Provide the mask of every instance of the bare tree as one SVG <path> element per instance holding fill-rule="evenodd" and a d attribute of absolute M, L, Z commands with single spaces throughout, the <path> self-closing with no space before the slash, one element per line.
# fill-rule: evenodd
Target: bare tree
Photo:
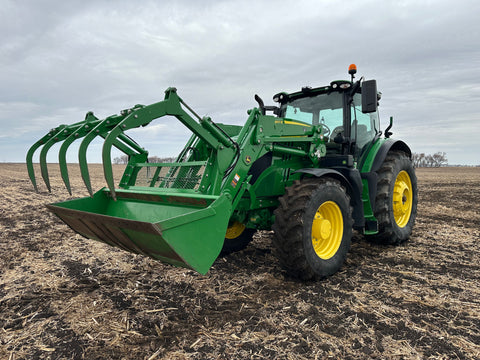
<path fill-rule="evenodd" d="M 448 165 L 448 161 L 445 152 L 438 152 L 432 155 L 431 154 L 419 153 L 421 154 L 415 153 L 412 154 L 412 160 L 415 167 L 439 167 L 443 166 Z"/>
<path fill-rule="evenodd" d="M 428 154 L 425 158 L 426 162 L 426 166 L 429 167 L 433 167 L 434 163 L 434 160 L 432 155 Z"/>
<path fill-rule="evenodd" d="M 448 163 L 447 157 L 445 152 L 438 152 L 432 155 L 434 161 L 435 167 L 439 167 L 447 165 Z"/>
<path fill-rule="evenodd" d="M 413 165 L 415 168 L 420 167 L 421 155 L 421 154 L 416 153 L 412 153 L 412 159 Z"/>
<path fill-rule="evenodd" d="M 127 164 L 128 162 L 128 157 L 127 155 L 123 155 L 119 157 L 116 157 L 113 159 L 113 163 L 116 164 Z"/>

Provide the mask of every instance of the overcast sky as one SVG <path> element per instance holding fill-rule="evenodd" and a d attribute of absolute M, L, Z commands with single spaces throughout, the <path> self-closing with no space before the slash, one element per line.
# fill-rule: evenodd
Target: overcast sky
<path fill-rule="evenodd" d="M 162 100 L 166 87 L 176 86 L 180 96 L 202 116 L 208 115 L 218 123 L 243 124 L 247 117 L 246 110 L 255 106 L 253 95 L 258 93 L 267 104 L 272 104 L 272 95 L 280 91 L 293 92 L 306 85 L 317 87 L 338 79 L 348 79 L 347 68 L 350 63 L 357 63 L 358 76 L 377 80 L 379 90 L 383 93 L 380 109 L 383 130 L 387 125 L 389 117 L 394 116 L 393 137 L 405 140 L 416 153 L 446 152 L 450 164 L 480 165 L 480 1 L 434 1 L 301 1 L 240 1 L 15 1 L 1 0 L 0 23 L 2 38 L 0 45 L 0 162 L 24 162 L 28 147 L 54 127 L 83 120 L 86 112 L 92 110 L 100 119 L 139 103 L 148 104 Z M 164 118 L 130 134 L 155 156 L 174 156 L 183 145 L 188 132 L 180 125 Z M 100 162 L 101 141 L 97 141 L 88 154 L 89 162 Z M 77 161 L 76 147 L 72 146 L 66 158 L 70 161 Z M 49 153 L 49 161 L 58 162 L 56 145 Z"/>

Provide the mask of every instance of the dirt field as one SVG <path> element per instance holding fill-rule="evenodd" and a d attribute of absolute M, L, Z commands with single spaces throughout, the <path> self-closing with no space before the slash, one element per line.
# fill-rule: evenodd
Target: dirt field
<path fill-rule="evenodd" d="M 354 240 L 347 262 L 340 272 L 324 281 L 303 283 L 286 278 L 271 252 L 271 233 L 263 232 L 243 251 L 218 259 L 206 277 L 125 252 L 76 235 L 65 225 L 45 209 L 44 204 L 68 199 L 56 165 L 50 167 L 53 192 L 49 195 L 39 175 L 40 193 L 35 193 L 26 173 L 25 164 L 0 164 L 0 359 L 348 359 L 480 359 L 480 168 L 418 169 L 420 195 L 417 222 L 411 241 L 399 247 L 384 247 L 370 244 L 358 235 Z M 77 167 L 71 166 L 74 196 L 86 196 Z M 91 168 L 97 189 L 103 184 L 100 167 Z"/>

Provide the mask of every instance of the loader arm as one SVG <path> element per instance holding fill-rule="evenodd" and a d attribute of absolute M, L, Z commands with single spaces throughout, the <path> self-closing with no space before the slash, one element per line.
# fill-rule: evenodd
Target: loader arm
<path fill-rule="evenodd" d="M 216 149 L 220 146 L 220 142 L 210 133 L 198 124 L 181 106 L 183 102 L 178 96 L 175 88 L 170 88 L 166 90 L 165 100 L 161 102 L 140 108 L 134 110 L 124 119 L 106 136 L 102 151 L 102 156 L 105 179 L 113 199 L 116 199 L 111 158 L 111 149 L 117 139 L 127 130 L 147 125 L 153 120 L 168 115 L 174 116 L 201 139 L 205 142 L 212 148 Z"/>
<path fill-rule="evenodd" d="M 285 186 L 292 183 L 294 178 L 299 178 L 300 175 L 290 175 L 289 168 L 307 168 L 316 166 L 321 158 L 326 152 L 321 126 L 316 126 L 303 122 L 261 114 L 261 109 L 255 108 L 249 111 L 250 116 L 238 136 L 237 140 L 239 147 L 240 158 L 236 163 L 229 175 L 222 181 L 220 192 L 232 200 L 232 212 L 239 211 L 245 213 L 259 211 L 277 206 L 276 196 L 266 198 L 273 193 L 283 194 Z M 253 164 L 267 153 L 271 153 L 282 165 L 271 171 L 267 168 L 263 170 L 271 175 L 266 181 L 274 181 L 266 186 L 270 188 L 268 194 L 257 190 L 260 184 L 250 184 L 252 176 L 250 172 Z M 244 216 L 237 219 L 244 222 Z M 248 191 L 247 202 L 244 196 Z M 257 175 L 262 179 L 261 175 Z"/>

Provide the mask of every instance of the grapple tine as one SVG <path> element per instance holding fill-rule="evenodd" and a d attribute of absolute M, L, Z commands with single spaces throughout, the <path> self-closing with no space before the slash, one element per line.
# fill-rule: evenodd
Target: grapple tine
<path fill-rule="evenodd" d="M 108 135 L 106 139 L 103 146 L 102 153 L 102 157 L 103 165 L 105 180 L 112 196 L 113 200 L 116 201 L 115 187 L 114 183 L 112 166 L 111 161 L 111 149 L 113 141 L 108 143 L 107 140 L 111 134 Z"/>
<path fill-rule="evenodd" d="M 118 135 L 114 135 L 108 134 L 105 140 L 102 151 L 102 157 L 104 172 L 105 180 L 114 200 L 116 199 L 112 165 L 111 156 L 111 147 L 113 146 L 126 154 L 131 155 L 136 154 L 135 150 L 131 147 L 130 141 L 126 144 L 119 140 L 130 140 L 124 136 L 122 132 L 119 132 Z M 139 148 L 143 154 L 146 151 L 140 148 Z"/>
<path fill-rule="evenodd" d="M 93 129 L 86 135 L 81 144 L 79 150 L 79 164 L 82 178 L 87 189 L 91 197 L 93 197 L 93 191 L 91 185 L 86 154 L 88 146 L 91 142 L 97 135 Z"/>
<path fill-rule="evenodd" d="M 51 137 L 51 133 L 49 133 L 43 137 L 31 146 L 28 151 L 26 157 L 26 162 L 28 174 L 31 181 L 34 187 L 35 191 L 39 192 L 38 191 L 35 175 L 33 163 L 33 155 L 36 150 L 41 146 L 45 144 Z"/>
<path fill-rule="evenodd" d="M 94 116 L 93 112 L 87 112 L 86 116 L 84 121 L 78 124 L 78 125 L 67 138 L 62 145 L 59 151 L 59 163 L 62 179 L 70 195 L 72 195 L 69 179 L 67 162 L 66 161 L 66 154 L 69 146 L 77 139 L 86 135 L 92 128 L 96 126 L 99 119 Z"/>
<path fill-rule="evenodd" d="M 103 145 L 102 152 L 102 158 L 105 180 L 113 199 L 116 200 L 116 197 L 111 158 L 111 148 L 118 142 L 118 138 L 128 140 L 122 133 L 126 130 L 148 124 L 152 120 L 151 113 L 145 111 L 143 107 L 137 108 L 118 124 L 107 136 Z M 131 144 L 128 145 L 133 147 Z"/>
<path fill-rule="evenodd" d="M 31 147 L 27 153 L 26 162 L 27 166 L 27 170 L 29 177 L 36 192 L 38 192 L 38 188 L 36 182 L 35 176 L 32 159 L 33 158 L 33 154 L 36 149 L 36 148 Z M 33 149 L 33 151 L 30 150 Z"/>
<path fill-rule="evenodd" d="M 135 155 L 144 154 L 146 158 L 149 154 L 142 148 L 132 139 L 122 133 L 117 136 L 119 137 L 113 139 L 112 145 L 119 150 L 126 154 L 130 157 Z M 113 196 L 115 199 L 114 186 L 114 182 L 112 164 L 110 155 L 104 159 L 108 159 L 106 163 L 104 160 L 104 173 L 109 189 L 113 189 Z M 103 160 L 103 152 L 102 150 L 102 162 Z M 106 167 L 105 164 L 109 164 Z"/>
<path fill-rule="evenodd" d="M 90 195 L 93 196 L 93 190 L 91 184 L 89 173 L 86 153 L 89 145 L 97 136 L 105 137 L 109 130 L 117 125 L 119 121 L 123 119 L 123 116 L 117 116 L 113 115 L 103 120 L 90 130 L 83 140 L 80 146 L 79 151 L 79 162 L 81 174 L 82 178 L 87 189 Z"/>
<path fill-rule="evenodd" d="M 81 125 L 70 134 L 61 146 L 59 153 L 59 165 L 61 173 L 62 179 L 70 195 L 72 195 L 72 193 L 69 181 L 68 169 L 66 159 L 66 155 L 68 147 L 77 139 L 80 135 L 81 130 L 85 128 L 86 124 Z"/>
<path fill-rule="evenodd" d="M 65 141 L 62 145 L 59 152 L 59 165 L 62 179 L 70 195 L 72 195 L 72 193 L 69 181 L 68 169 L 66 161 L 66 153 L 68 148 L 71 144 L 76 139 L 74 135 L 72 133 Z"/>
<path fill-rule="evenodd" d="M 40 162 L 41 174 L 49 192 L 51 192 L 51 188 L 49 180 L 48 169 L 46 158 L 48 150 L 56 143 L 65 139 L 65 135 L 64 131 L 67 131 L 65 125 L 62 125 L 57 128 L 58 131 L 46 142 L 41 151 L 40 156 Z"/>

